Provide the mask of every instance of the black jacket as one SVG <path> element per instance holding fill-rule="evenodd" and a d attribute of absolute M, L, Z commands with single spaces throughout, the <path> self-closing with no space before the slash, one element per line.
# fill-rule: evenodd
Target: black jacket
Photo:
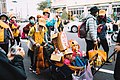
<path fill-rule="evenodd" d="M 0 47 L 0 80 L 26 80 L 27 77 L 26 76 L 23 63 L 23 57 L 19 55 L 16 55 L 12 61 L 10 61 Z"/>

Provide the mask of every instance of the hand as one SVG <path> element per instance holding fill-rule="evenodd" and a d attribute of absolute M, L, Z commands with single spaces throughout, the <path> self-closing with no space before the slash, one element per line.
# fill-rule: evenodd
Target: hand
<path fill-rule="evenodd" d="M 94 40 L 94 45 L 97 45 L 98 43 L 97 39 L 95 42 Z"/>
<path fill-rule="evenodd" d="M 40 47 L 40 44 L 38 43 L 34 44 L 38 47 Z"/>
<path fill-rule="evenodd" d="M 114 47 L 116 48 L 114 50 L 118 52 L 119 50 L 120 52 L 120 46 L 118 45 Z"/>
<path fill-rule="evenodd" d="M 13 60 L 15 55 L 21 55 L 23 58 L 25 55 L 25 50 L 24 52 L 23 48 L 19 47 L 17 47 L 17 50 L 14 56 L 9 50 L 7 57 L 8 56 L 9 61 L 10 60 Z"/>

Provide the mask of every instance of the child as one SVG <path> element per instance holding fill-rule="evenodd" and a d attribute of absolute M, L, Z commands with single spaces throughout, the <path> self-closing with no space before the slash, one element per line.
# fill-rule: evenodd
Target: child
<path fill-rule="evenodd" d="M 69 65 L 71 65 L 72 60 L 73 61 L 72 57 L 73 51 L 70 49 L 69 49 L 65 51 L 64 56 L 64 64 Z"/>
<path fill-rule="evenodd" d="M 86 54 L 81 51 L 80 48 L 80 47 L 77 41 L 72 41 L 72 47 L 71 45 L 72 49 L 73 52 L 72 57 L 74 60 L 75 61 L 71 63 L 75 66 L 80 66 L 78 67 L 82 66 L 85 66 L 87 63 L 87 59 L 85 58 Z"/>

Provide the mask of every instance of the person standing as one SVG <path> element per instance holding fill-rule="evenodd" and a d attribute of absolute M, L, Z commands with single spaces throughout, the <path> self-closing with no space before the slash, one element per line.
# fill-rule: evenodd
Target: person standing
<path fill-rule="evenodd" d="M 29 18 L 29 22 L 23 29 L 22 37 L 23 39 L 28 37 L 28 34 L 31 27 L 35 25 L 36 21 L 35 23 L 35 17 L 34 16 L 30 16 Z"/>
<path fill-rule="evenodd" d="M 10 20 L 9 25 L 13 33 L 14 39 L 15 40 L 16 40 L 18 46 L 19 44 L 21 46 L 20 38 L 20 34 L 19 27 L 16 21 L 16 17 L 14 15 L 12 16 L 11 16 Z"/>
<path fill-rule="evenodd" d="M 36 72 L 36 68 L 37 56 L 39 49 L 39 47 L 45 45 L 43 44 L 48 43 L 47 34 L 46 22 L 44 18 L 39 18 L 38 20 L 38 24 L 37 22 L 36 25 L 30 29 L 30 30 L 28 34 L 28 38 L 33 46 L 32 49 L 34 53 L 33 54 L 30 58 L 31 58 L 31 65 L 29 69 L 33 71 L 35 74 Z"/>
<path fill-rule="evenodd" d="M 47 37 L 50 42 L 51 40 L 51 30 L 54 30 L 54 26 L 56 21 L 53 17 L 53 19 L 50 19 L 50 9 L 49 8 L 45 8 L 43 11 L 43 17 L 46 21 L 47 33 Z"/>
<path fill-rule="evenodd" d="M 89 10 L 90 12 L 86 17 L 87 20 L 86 25 L 86 30 L 88 30 L 87 35 L 85 39 L 86 43 L 86 53 L 88 60 L 89 58 L 88 51 L 94 49 L 94 45 L 98 44 L 97 43 L 97 22 L 95 21 L 97 21 L 96 17 L 98 13 L 99 9 L 95 6 L 93 8 L 92 6 Z"/>
<path fill-rule="evenodd" d="M 116 80 L 120 80 L 120 74 L 119 76 L 120 72 L 120 30 L 117 37 L 117 40 L 116 45 L 114 49 L 116 52 L 117 50 L 117 56 L 114 70 L 114 79 Z"/>
<path fill-rule="evenodd" d="M 0 80 L 26 80 L 27 78 L 25 71 L 23 60 L 25 55 L 25 50 L 24 52 L 23 48 L 19 47 L 17 48 L 15 47 L 16 52 L 13 56 L 13 53 L 10 51 L 7 56 L 5 55 L 6 53 L 0 46 L 0 72 L 1 70 L 0 75 Z"/>
<path fill-rule="evenodd" d="M 56 12 L 56 20 L 55 27 L 58 29 L 56 30 L 60 32 L 63 31 L 64 27 L 63 26 L 62 18 L 61 20 L 62 12 L 63 12 L 62 9 L 57 9 Z"/>
<path fill-rule="evenodd" d="M 0 16 L 0 21 L 1 19 L 0 28 L 0 46 L 6 53 L 7 54 L 8 53 L 9 45 L 9 39 L 11 41 L 11 45 L 13 43 L 14 45 L 14 39 L 13 41 L 14 38 L 11 30 L 9 26 L 7 21 L 8 19 L 7 15 L 3 14 L 1 15 Z M 6 28 L 6 26 L 7 26 L 7 27 Z"/>
<path fill-rule="evenodd" d="M 97 18 L 97 23 L 98 25 L 97 32 L 99 40 L 98 45 L 99 48 L 101 44 L 104 50 L 107 54 L 107 58 L 108 58 L 109 48 L 108 43 L 106 37 L 107 31 L 106 33 L 107 29 L 106 23 L 112 22 L 112 20 L 108 20 L 108 18 L 106 16 L 106 11 L 104 10 L 99 10 L 99 14 Z M 107 63 L 112 63 L 109 61 L 107 61 Z"/>

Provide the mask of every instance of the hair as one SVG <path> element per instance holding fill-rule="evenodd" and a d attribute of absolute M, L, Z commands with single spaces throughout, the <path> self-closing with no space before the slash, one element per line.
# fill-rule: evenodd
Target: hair
<path fill-rule="evenodd" d="M 44 12 L 43 13 L 44 16 L 45 14 L 46 13 L 48 14 L 48 19 L 50 17 L 50 13 L 46 12 Z"/>
<path fill-rule="evenodd" d="M 73 45 L 72 48 L 72 51 L 76 51 L 76 49 L 73 49 L 73 47 L 76 45 Z M 78 48 L 79 49 L 80 49 L 80 45 L 77 44 Z"/>
<path fill-rule="evenodd" d="M 34 18 L 35 21 L 35 17 L 31 16 L 30 15 L 29 20 L 33 18 Z"/>
<path fill-rule="evenodd" d="M 98 24 L 102 23 L 103 20 L 106 24 L 107 20 L 106 13 L 103 19 L 99 16 L 97 17 L 98 23 Z"/>

